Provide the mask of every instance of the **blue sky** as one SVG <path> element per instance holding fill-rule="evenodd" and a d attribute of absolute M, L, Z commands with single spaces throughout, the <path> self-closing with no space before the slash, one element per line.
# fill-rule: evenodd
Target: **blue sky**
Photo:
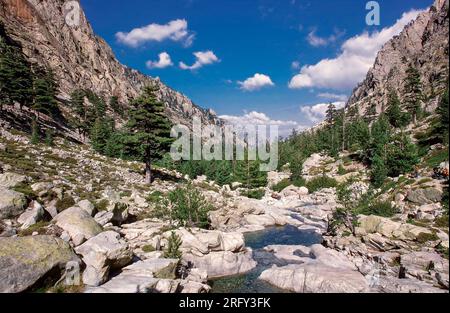
<path fill-rule="evenodd" d="M 153 77 L 160 77 L 163 82 L 188 96 L 198 105 L 213 109 L 220 115 L 236 121 L 249 121 L 254 120 L 282 122 L 289 128 L 307 126 L 321 120 L 324 103 L 331 101 L 343 103 L 355 85 L 364 77 L 380 46 L 398 32 L 422 10 L 431 5 L 432 0 L 414 0 L 402 1 L 380 0 L 381 26 L 366 26 L 366 1 L 356 0 L 323 0 L 319 1 L 279 0 L 137 0 L 130 1 L 107 0 L 80 0 L 84 10 L 96 33 L 110 44 L 118 59 L 123 63 Z"/>

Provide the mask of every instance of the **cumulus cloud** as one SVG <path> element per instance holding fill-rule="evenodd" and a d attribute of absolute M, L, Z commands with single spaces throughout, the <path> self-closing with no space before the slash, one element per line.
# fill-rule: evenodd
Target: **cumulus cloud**
<path fill-rule="evenodd" d="M 253 77 L 249 77 L 244 81 L 239 81 L 238 84 L 239 84 L 241 89 L 247 91 L 254 91 L 259 90 L 265 87 L 274 86 L 274 84 L 269 76 L 262 74 L 256 73 Z"/>
<path fill-rule="evenodd" d="M 384 28 L 380 31 L 371 33 L 365 32 L 349 39 L 343 43 L 340 54 L 336 58 L 328 59 L 324 59 L 314 65 L 307 65 L 302 67 L 299 74 L 293 77 L 288 86 L 293 89 L 308 88 L 316 87 L 321 88 L 329 88 L 337 90 L 345 90 L 353 88 L 356 84 L 363 80 L 369 70 L 372 66 L 378 52 L 386 42 L 401 32 L 408 23 L 416 18 L 421 11 L 417 10 L 413 10 L 404 14 L 393 26 Z"/>
<path fill-rule="evenodd" d="M 146 64 L 147 68 L 152 69 L 156 69 L 154 68 L 161 69 L 174 65 L 173 64 L 170 56 L 167 52 L 163 52 L 159 54 L 159 60 L 157 61 L 147 61 Z"/>
<path fill-rule="evenodd" d="M 311 123 L 316 123 L 320 122 L 324 120 L 326 116 L 326 112 L 328 108 L 329 104 L 330 103 L 320 103 L 310 106 L 301 106 L 300 110 L 306 117 Z M 332 102 L 335 105 L 336 109 L 341 109 L 345 106 L 345 102 L 343 101 Z"/>
<path fill-rule="evenodd" d="M 177 19 L 162 25 L 153 23 L 143 27 L 134 29 L 129 32 L 120 32 L 116 33 L 116 39 L 121 43 L 132 47 L 136 47 L 147 42 L 155 41 L 157 42 L 161 42 L 165 40 L 171 40 L 177 42 L 182 42 L 186 46 L 190 46 L 193 42 L 195 35 L 188 30 L 188 24 L 186 20 L 182 19 Z"/>
<path fill-rule="evenodd" d="M 250 112 L 246 112 L 243 116 L 222 115 L 220 118 L 237 127 L 250 126 L 261 126 L 259 125 L 267 126 L 271 126 L 271 125 L 279 127 L 279 136 L 286 136 L 290 134 L 293 129 L 299 130 L 304 130 L 307 128 L 304 126 L 299 124 L 298 122 L 289 120 L 278 120 L 272 119 L 264 113 L 254 111 Z"/>
<path fill-rule="evenodd" d="M 331 100 L 344 101 L 348 100 L 348 96 L 343 94 L 325 93 L 320 93 L 319 95 L 318 93 L 318 97 Z"/>
<path fill-rule="evenodd" d="M 198 52 L 195 52 L 194 55 L 196 58 L 196 60 L 194 64 L 190 66 L 185 64 L 186 63 L 182 62 L 179 63 L 179 67 L 184 70 L 195 70 L 200 68 L 206 65 L 209 65 L 215 63 L 220 62 L 220 59 L 211 51 L 203 51 Z"/>

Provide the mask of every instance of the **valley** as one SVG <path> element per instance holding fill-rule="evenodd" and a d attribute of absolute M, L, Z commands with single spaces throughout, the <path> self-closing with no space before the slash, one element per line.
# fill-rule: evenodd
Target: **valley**
<path fill-rule="evenodd" d="M 64 23 L 63 0 L 0 0 L 0 293 L 193 293 L 197 294 L 330 293 L 449 293 L 449 200 L 448 66 L 448 1 L 437 0 L 383 46 L 365 80 L 356 87 L 344 107 L 328 104 L 324 119 L 314 126 L 277 139 L 279 165 L 268 173 L 260 170 L 263 163 L 246 137 L 232 147 L 242 146 L 242 159 L 193 160 L 173 160 L 169 152 L 174 139 L 170 134 L 172 126 L 179 124 L 192 131 L 194 117 L 200 121 L 202 127 L 215 126 L 222 130 L 228 122 L 212 110 L 199 107 L 185 95 L 167 86 L 158 78 L 150 77 L 119 63 L 106 41 L 95 35 L 83 12 L 80 26 L 72 29 Z M 184 305 L 211 308 L 211 302 L 186 298 Z"/>

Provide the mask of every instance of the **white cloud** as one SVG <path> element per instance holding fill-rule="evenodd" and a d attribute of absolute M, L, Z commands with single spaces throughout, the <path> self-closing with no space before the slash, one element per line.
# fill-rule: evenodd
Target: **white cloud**
<path fill-rule="evenodd" d="M 295 70 L 299 70 L 300 68 L 300 62 L 298 61 L 293 61 L 291 64 L 291 68 Z"/>
<path fill-rule="evenodd" d="M 159 54 L 159 60 L 157 61 L 147 61 L 146 64 L 147 68 L 152 69 L 156 68 L 158 69 L 162 69 L 173 65 L 170 55 L 166 52 L 163 52 Z"/>
<path fill-rule="evenodd" d="M 190 66 L 186 65 L 184 62 L 180 62 L 179 65 L 181 69 L 186 70 L 195 70 L 200 68 L 206 65 L 209 65 L 215 63 L 220 62 L 219 58 L 211 51 L 206 51 L 200 52 L 202 51 L 198 52 L 195 52 L 194 55 L 196 58 L 196 60 L 194 64 Z"/>
<path fill-rule="evenodd" d="M 177 42 L 183 42 L 184 45 L 189 46 L 191 45 L 194 39 L 195 35 L 188 30 L 188 24 L 186 20 L 182 19 L 177 19 L 163 25 L 157 24 L 154 23 L 140 28 L 136 28 L 128 32 L 120 32 L 116 33 L 116 37 L 119 42 L 132 47 L 136 47 L 144 43 L 152 41 L 161 42 L 165 40 L 171 40 Z"/>
<path fill-rule="evenodd" d="M 239 81 L 238 84 L 242 87 L 239 87 L 243 90 L 248 91 L 254 91 L 259 90 L 265 87 L 272 86 L 274 86 L 274 84 L 269 76 L 262 74 L 256 73 L 253 77 L 249 77 L 244 81 Z"/>
<path fill-rule="evenodd" d="M 322 93 L 318 94 L 318 97 L 326 99 L 342 101 L 344 101 L 348 100 L 348 96 L 343 94 L 325 93 Z"/>
<path fill-rule="evenodd" d="M 258 126 L 262 125 L 267 126 L 271 126 L 271 125 L 279 127 L 279 136 L 286 136 L 290 134 L 293 129 L 300 130 L 305 130 L 307 127 L 300 125 L 297 121 L 283 120 L 276 120 L 272 119 L 265 114 L 260 112 L 252 111 L 240 116 L 224 115 L 220 116 L 220 118 L 237 127 L 248 126 Z"/>
<path fill-rule="evenodd" d="M 327 39 L 316 36 L 316 30 L 313 30 L 308 34 L 307 39 L 309 43 L 309 44 L 315 47 L 324 46 L 328 44 L 328 43 Z"/>
<path fill-rule="evenodd" d="M 331 43 L 333 43 L 337 41 L 340 37 L 344 35 L 345 32 L 341 31 L 336 28 L 335 28 L 333 34 L 328 37 L 320 37 L 316 35 L 316 29 L 314 29 L 308 34 L 307 39 L 308 43 L 313 46 L 316 47 L 325 46 Z"/>
<path fill-rule="evenodd" d="M 290 80 L 289 87 L 295 89 L 316 87 L 323 88 L 329 88 L 337 90 L 345 90 L 353 88 L 358 83 L 363 80 L 367 73 L 372 66 L 378 52 L 386 42 L 396 35 L 398 35 L 410 21 L 414 20 L 421 11 L 414 10 L 403 14 L 401 18 L 393 26 L 385 28 L 378 32 L 371 33 L 366 32 L 349 39 L 343 43 L 340 54 L 336 58 L 330 59 L 324 59 L 314 65 L 303 66 L 299 73 Z"/>
<path fill-rule="evenodd" d="M 329 104 L 330 103 L 320 103 L 315 105 L 309 106 L 304 106 L 300 107 L 300 111 L 304 114 L 311 123 L 316 123 L 320 122 L 324 120 L 326 116 L 326 112 L 328 108 Z M 340 109 L 344 107 L 346 102 L 342 101 L 333 102 L 334 106 L 335 104 L 336 109 Z"/>

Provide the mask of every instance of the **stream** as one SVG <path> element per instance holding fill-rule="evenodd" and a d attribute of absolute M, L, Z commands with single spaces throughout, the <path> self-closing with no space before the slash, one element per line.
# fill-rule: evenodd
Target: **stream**
<path fill-rule="evenodd" d="M 210 281 L 212 288 L 211 293 L 286 293 L 286 291 L 277 288 L 258 279 L 261 273 L 266 269 L 274 265 L 283 266 L 294 263 L 293 261 L 288 262 L 276 258 L 272 253 L 264 251 L 263 248 L 270 245 L 296 245 L 311 246 L 322 242 L 322 237 L 314 231 L 308 230 L 300 230 L 294 226 L 289 225 L 282 227 L 276 227 L 268 228 L 264 230 L 256 232 L 244 234 L 246 246 L 253 249 L 253 259 L 259 264 L 251 271 L 242 275 L 225 277 Z"/>

